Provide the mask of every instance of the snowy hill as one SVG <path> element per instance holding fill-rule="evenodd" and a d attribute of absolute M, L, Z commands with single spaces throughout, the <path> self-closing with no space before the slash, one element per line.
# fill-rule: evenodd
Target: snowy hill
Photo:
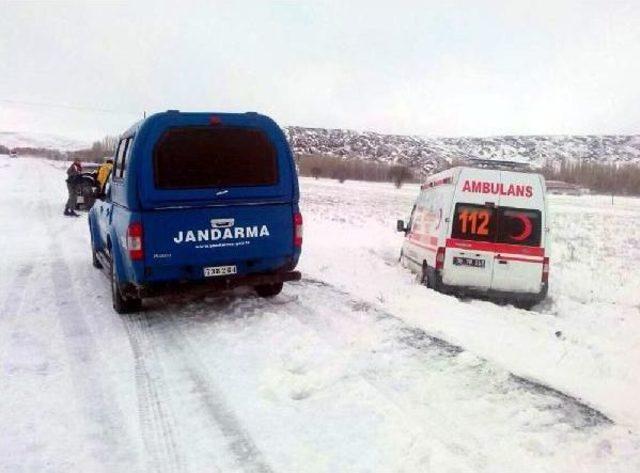
<path fill-rule="evenodd" d="M 66 151 L 74 151 L 91 147 L 91 143 L 50 134 L 41 133 L 13 132 L 0 131 L 0 145 L 4 146 L 10 149 L 17 148 L 39 148 L 51 150 Z"/>
<path fill-rule="evenodd" d="M 404 164 L 416 169 L 427 172 L 455 158 L 473 157 L 530 162 L 542 166 L 545 162 L 569 159 L 584 159 L 608 162 L 629 162 L 640 163 L 640 135 L 624 136 L 620 135 L 586 136 L 521 136 L 465 137 L 450 138 L 388 135 L 371 132 L 359 132 L 347 130 L 292 127 L 286 127 L 285 132 L 296 154 L 319 154 L 352 158 L 371 159 L 382 162 Z"/>
<path fill-rule="evenodd" d="M 529 162 L 539 165 L 552 161 L 584 159 L 605 162 L 630 162 L 640 164 L 640 135 L 532 136 L 460 137 L 429 137 L 394 135 L 338 129 L 308 128 L 292 126 L 283 128 L 295 154 L 314 154 L 374 160 L 379 162 L 403 164 L 426 173 L 456 158 L 472 157 Z M 90 148 L 90 143 L 58 136 L 38 133 L 0 132 L 0 144 L 10 149 L 17 147 L 44 148 L 49 150 L 68 151 Z"/>

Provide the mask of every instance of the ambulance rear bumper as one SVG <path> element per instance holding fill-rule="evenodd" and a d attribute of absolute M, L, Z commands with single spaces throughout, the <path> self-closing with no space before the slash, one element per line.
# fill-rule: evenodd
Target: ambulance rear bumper
<path fill-rule="evenodd" d="M 440 274 L 437 275 L 438 286 L 438 290 L 443 293 L 459 296 L 471 296 L 500 301 L 504 301 L 528 303 L 538 303 L 546 298 L 548 291 L 548 283 L 545 282 L 541 283 L 541 290 L 536 293 L 520 292 L 502 291 L 490 289 L 489 290 L 475 287 L 465 286 L 456 286 L 443 284 L 442 279 Z"/>

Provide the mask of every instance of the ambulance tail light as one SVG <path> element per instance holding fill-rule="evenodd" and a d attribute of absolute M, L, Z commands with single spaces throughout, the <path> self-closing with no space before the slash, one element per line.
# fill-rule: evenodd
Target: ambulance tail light
<path fill-rule="evenodd" d="M 138 261 L 142 260 L 144 256 L 143 245 L 143 229 L 142 224 L 138 222 L 134 222 L 129 225 L 127 231 L 127 249 L 129 253 L 129 256 L 132 261 Z"/>
<path fill-rule="evenodd" d="M 301 213 L 296 212 L 293 219 L 294 223 L 294 247 L 301 247 L 303 240 L 303 218 Z"/>
<path fill-rule="evenodd" d="M 544 257 L 543 261 L 542 282 L 544 283 L 548 283 L 550 265 L 549 264 L 549 259 L 548 257 Z"/>
<path fill-rule="evenodd" d="M 436 254 L 436 258 L 435 269 L 438 270 L 442 270 L 444 266 L 445 258 L 445 248 L 443 247 L 438 247 Z"/>

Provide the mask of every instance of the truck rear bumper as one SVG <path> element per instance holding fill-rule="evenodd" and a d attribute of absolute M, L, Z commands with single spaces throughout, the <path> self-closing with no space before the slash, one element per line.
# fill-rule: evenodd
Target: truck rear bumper
<path fill-rule="evenodd" d="M 253 274 L 237 276 L 215 277 L 198 280 L 190 280 L 166 282 L 161 282 L 139 285 L 128 285 L 124 290 L 124 292 L 136 297 L 150 297 L 185 292 L 212 291 L 230 289 L 242 286 L 252 286 L 276 284 L 291 281 L 297 281 L 301 279 L 301 273 L 298 271 L 282 271 L 284 272 Z"/>

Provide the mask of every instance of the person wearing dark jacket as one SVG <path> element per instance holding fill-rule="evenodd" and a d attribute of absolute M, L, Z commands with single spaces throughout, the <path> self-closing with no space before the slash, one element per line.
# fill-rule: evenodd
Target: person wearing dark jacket
<path fill-rule="evenodd" d="M 77 196 L 76 187 L 81 178 L 82 167 L 80 161 L 76 159 L 66 171 L 68 176 L 66 180 L 68 192 L 68 199 L 65 206 L 64 215 L 67 216 L 80 216 L 75 211 Z"/>

